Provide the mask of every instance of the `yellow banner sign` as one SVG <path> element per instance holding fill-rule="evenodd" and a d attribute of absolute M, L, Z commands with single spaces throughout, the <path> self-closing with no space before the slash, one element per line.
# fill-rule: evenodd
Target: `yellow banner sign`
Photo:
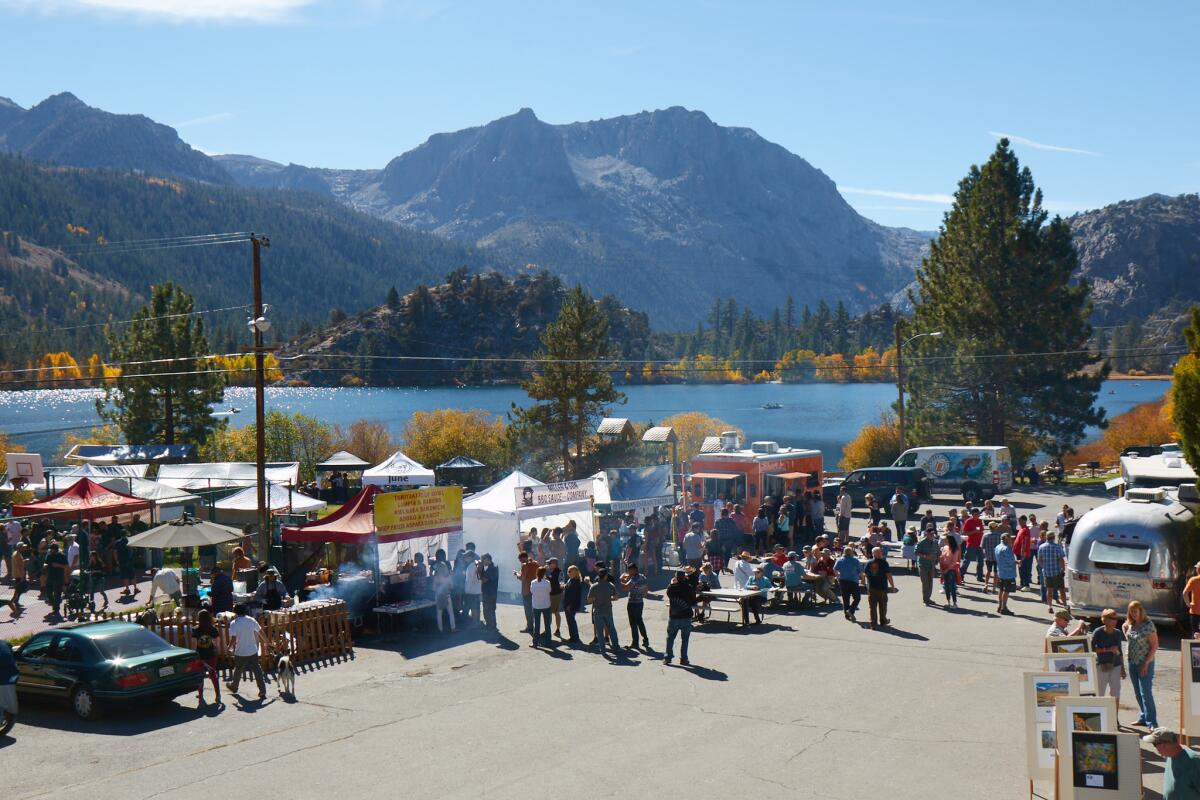
<path fill-rule="evenodd" d="M 374 520 L 379 542 L 390 542 L 435 535 L 462 530 L 462 488 L 457 486 L 433 487 L 377 494 L 374 500 Z"/>

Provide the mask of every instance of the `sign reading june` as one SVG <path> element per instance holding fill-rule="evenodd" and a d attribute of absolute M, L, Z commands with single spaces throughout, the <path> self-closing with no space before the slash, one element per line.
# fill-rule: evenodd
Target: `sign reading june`
<path fill-rule="evenodd" d="M 376 494 L 374 501 L 374 519 L 379 542 L 392 542 L 458 531 L 462 529 L 462 488 L 458 486 L 446 486 Z"/>
<path fill-rule="evenodd" d="M 518 487 L 514 489 L 517 507 L 532 507 L 552 505 L 580 501 L 590 501 L 593 496 L 593 480 L 587 479 L 532 486 Z"/>

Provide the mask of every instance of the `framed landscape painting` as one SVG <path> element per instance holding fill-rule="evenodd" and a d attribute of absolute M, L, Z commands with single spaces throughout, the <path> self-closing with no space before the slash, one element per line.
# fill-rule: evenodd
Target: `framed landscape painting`
<path fill-rule="evenodd" d="M 1052 654 L 1069 653 L 1077 654 L 1090 652 L 1090 640 L 1088 636 L 1084 635 L 1080 636 L 1070 636 L 1050 637 L 1046 640 L 1048 644 L 1048 652 Z"/>
<path fill-rule="evenodd" d="M 1049 653 L 1044 655 L 1046 669 L 1050 671 L 1075 673 L 1079 675 L 1079 692 L 1086 694 L 1095 694 L 1097 685 L 1096 680 L 1096 655 L 1091 653 Z"/>

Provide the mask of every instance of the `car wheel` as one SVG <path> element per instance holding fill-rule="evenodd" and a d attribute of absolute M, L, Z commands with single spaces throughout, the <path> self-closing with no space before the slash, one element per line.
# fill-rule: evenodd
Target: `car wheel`
<path fill-rule="evenodd" d="M 99 717 L 101 712 L 100 706 L 91 689 L 85 686 L 79 686 L 72 692 L 71 699 L 72 709 L 80 719 L 93 720 Z"/>
<path fill-rule="evenodd" d="M 15 715 L 10 712 L 3 712 L 0 716 L 0 737 L 4 736 L 11 730 L 15 723 Z"/>
<path fill-rule="evenodd" d="M 964 500 L 971 503 L 977 502 L 981 496 L 980 488 L 974 484 L 965 484 L 962 489 L 962 495 Z"/>

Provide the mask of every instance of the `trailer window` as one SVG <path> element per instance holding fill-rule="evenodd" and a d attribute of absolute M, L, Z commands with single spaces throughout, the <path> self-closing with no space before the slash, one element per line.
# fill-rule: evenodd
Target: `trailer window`
<path fill-rule="evenodd" d="M 917 453 L 913 452 L 903 454 L 900 458 L 898 458 L 892 466 L 899 467 L 911 468 L 916 466 Z"/>
<path fill-rule="evenodd" d="M 1101 540 L 1092 542 L 1089 558 L 1097 567 L 1138 571 L 1149 571 L 1150 547 L 1142 545 L 1118 544 Z"/>

